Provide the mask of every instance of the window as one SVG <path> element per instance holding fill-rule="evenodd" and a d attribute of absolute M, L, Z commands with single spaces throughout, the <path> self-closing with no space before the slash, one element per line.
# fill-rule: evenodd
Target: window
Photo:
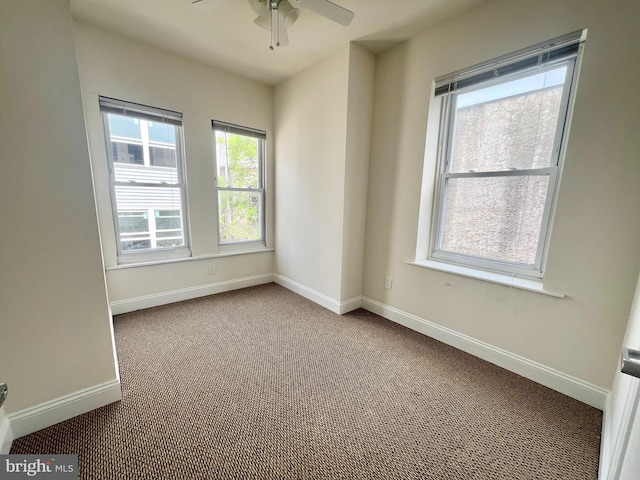
<path fill-rule="evenodd" d="M 264 201 L 265 197 L 264 182 L 265 146 L 266 132 L 229 124 L 213 120 L 216 172 L 215 184 L 217 192 L 219 245 L 224 245 L 265 243 L 264 226 Z"/>
<path fill-rule="evenodd" d="M 472 267 L 542 279 L 545 254 L 567 130 L 570 104 L 582 31 L 435 80 L 435 95 L 442 103 L 439 155 L 430 254 L 431 259 Z"/>
<path fill-rule="evenodd" d="M 99 100 L 103 118 L 109 163 L 110 183 L 119 258 L 119 262 L 138 261 L 141 254 L 149 258 L 172 256 L 189 256 L 186 219 L 186 184 L 184 179 L 182 155 L 182 114 L 108 98 L 101 96 Z"/>

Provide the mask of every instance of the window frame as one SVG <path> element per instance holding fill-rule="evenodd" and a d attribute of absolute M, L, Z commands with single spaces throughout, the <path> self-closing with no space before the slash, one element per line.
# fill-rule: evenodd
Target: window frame
<path fill-rule="evenodd" d="M 106 144 L 111 206 L 116 244 L 118 264 L 136 263 L 177 258 L 191 257 L 188 204 L 187 199 L 187 186 L 182 117 L 182 113 L 125 101 L 107 97 L 99 96 L 99 104 Z M 176 129 L 175 147 L 176 157 L 176 183 L 158 183 L 132 180 L 124 181 L 115 179 L 115 162 L 113 154 L 112 141 L 108 117 L 109 113 L 146 121 L 173 125 Z M 117 186 L 148 188 L 177 188 L 180 192 L 182 215 L 182 229 L 183 245 L 172 247 L 156 247 L 134 250 L 123 250 L 116 194 Z M 128 142 L 125 137 L 115 136 L 116 142 L 139 145 L 143 146 L 143 158 L 148 157 L 149 164 L 131 164 L 137 166 L 153 166 L 159 168 L 172 168 L 151 165 L 151 148 L 157 146 L 162 147 L 162 142 L 146 140 L 148 152 L 144 153 L 145 141 Z M 155 224 L 155 219 L 148 218 L 150 238 L 155 238 L 155 232 L 151 232 L 151 223 Z M 160 209 L 145 209 L 151 218 L 151 212 L 171 210 L 166 208 Z M 137 212 L 142 210 L 138 208 L 130 211 Z M 129 213 L 128 209 L 120 213 Z"/>
<path fill-rule="evenodd" d="M 433 202 L 430 233 L 428 239 L 427 260 L 448 263 L 479 270 L 500 273 L 539 280 L 543 278 L 566 145 L 580 62 L 586 30 L 582 30 L 513 53 L 436 79 L 433 100 L 440 101 L 440 116 Z M 549 166 L 537 168 L 471 172 L 450 172 L 455 121 L 454 111 L 458 95 L 487 88 L 545 72 L 556 68 L 566 64 L 566 73 L 551 157 Z M 491 178 L 549 176 L 534 265 L 529 265 L 447 251 L 442 249 L 447 189 L 447 181 L 457 178 Z M 576 48 L 575 54 L 551 60 L 553 52 L 568 47 Z M 526 65 L 513 72 L 509 72 L 510 65 Z M 500 70 L 508 73 L 499 74 Z"/>
<path fill-rule="evenodd" d="M 212 119 L 212 125 L 214 172 L 214 187 L 216 202 L 216 227 L 218 247 L 220 252 L 231 251 L 251 250 L 255 248 L 266 248 L 266 162 L 267 142 L 266 131 Z M 234 187 L 219 187 L 218 183 L 217 132 L 221 132 L 241 135 L 258 139 L 257 165 L 258 171 L 258 188 Z M 220 228 L 220 211 L 219 206 L 220 192 L 254 192 L 259 196 L 258 215 L 260 238 L 256 239 L 231 242 L 222 242 Z"/>

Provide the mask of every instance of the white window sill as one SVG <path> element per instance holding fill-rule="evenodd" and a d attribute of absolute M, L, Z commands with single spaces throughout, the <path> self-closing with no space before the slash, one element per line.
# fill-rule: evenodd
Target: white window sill
<path fill-rule="evenodd" d="M 263 241 L 249 241 L 245 242 L 239 242 L 233 243 L 219 244 L 218 247 L 219 255 L 230 254 L 241 254 L 245 252 L 250 252 L 252 253 L 266 249 L 265 242 Z"/>
<path fill-rule="evenodd" d="M 565 294 L 544 289 L 542 281 L 522 278 L 500 273 L 486 271 L 447 263 L 430 260 L 422 260 L 418 261 L 405 261 L 404 263 L 420 267 L 454 274 L 520 289 L 558 298 L 566 298 Z"/>
<path fill-rule="evenodd" d="M 181 258 L 175 258 L 133 263 L 128 263 L 105 267 L 106 272 L 107 271 L 123 269 L 144 267 L 156 265 L 170 264 L 184 262 L 204 260 L 241 255 L 270 252 L 276 251 L 275 249 L 262 247 L 263 248 L 257 248 L 250 250 L 237 250 L 208 255 L 203 255 Z"/>

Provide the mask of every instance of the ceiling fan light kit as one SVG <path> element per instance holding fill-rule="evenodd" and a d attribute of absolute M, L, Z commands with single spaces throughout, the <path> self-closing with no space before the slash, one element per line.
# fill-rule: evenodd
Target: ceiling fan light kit
<path fill-rule="evenodd" d="M 299 7 L 306 8 L 326 18 L 346 27 L 353 21 L 354 13 L 328 0 L 248 0 L 249 4 L 257 16 L 254 20 L 255 24 L 271 32 L 271 40 L 270 49 L 274 51 L 274 45 L 278 47 L 289 45 L 287 28 L 293 25 L 298 18 L 300 13 Z M 209 9 L 224 5 L 231 0 L 192 0 L 192 4 L 202 9 Z"/>

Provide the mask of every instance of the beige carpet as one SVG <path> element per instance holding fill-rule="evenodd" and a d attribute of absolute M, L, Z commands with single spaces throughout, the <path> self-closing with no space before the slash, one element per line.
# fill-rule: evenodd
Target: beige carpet
<path fill-rule="evenodd" d="M 596 479 L 602 414 L 595 409 L 462 352 L 362 310 L 340 317 L 274 284 L 271 284 L 132 313 L 116 317 L 115 328 L 124 400 L 16 440 L 11 453 L 79 453 L 80 479 L 516 479 Z"/>

